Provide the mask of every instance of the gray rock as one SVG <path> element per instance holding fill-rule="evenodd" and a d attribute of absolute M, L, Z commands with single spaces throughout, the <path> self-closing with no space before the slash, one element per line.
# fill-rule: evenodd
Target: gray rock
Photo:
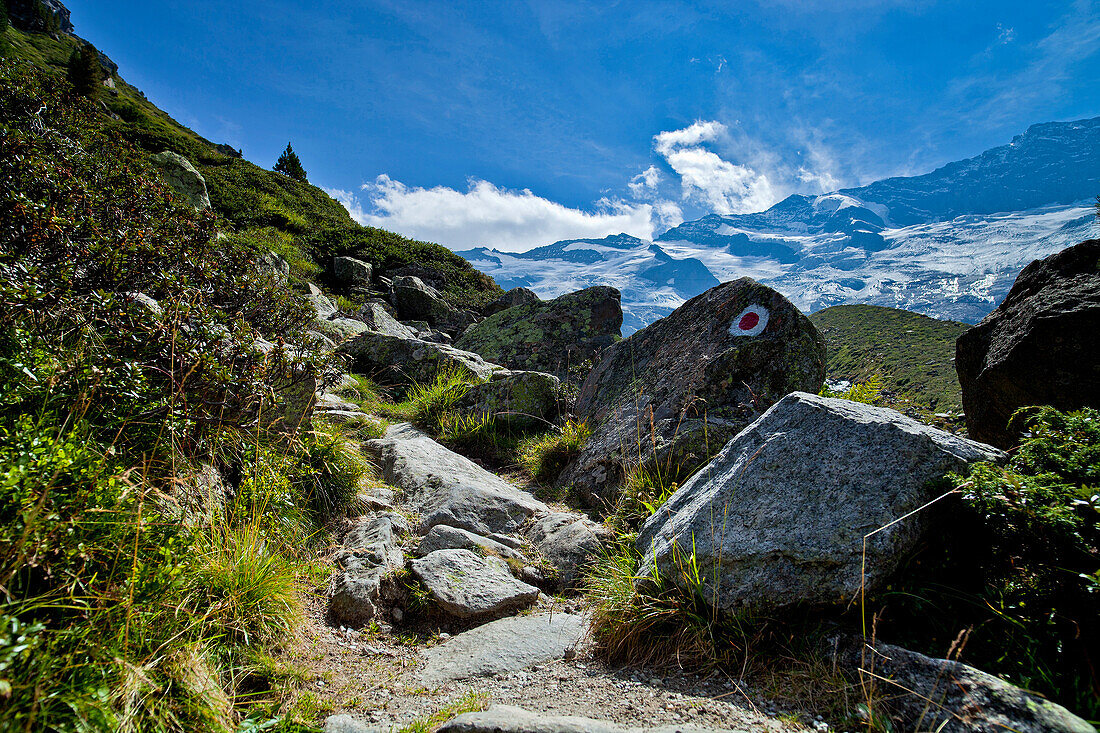
<path fill-rule="evenodd" d="M 539 372 L 511 371 L 501 371 L 493 374 L 488 382 L 472 386 L 458 403 L 457 408 L 470 415 L 493 417 L 498 423 L 524 429 L 545 429 L 553 425 L 559 415 L 562 401 L 560 380 L 552 375 Z"/>
<path fill-rule="evenodd" d="M 501 676 L 539 664 L 562 658 L 567 652 L 579 646 L 587 635 L 587 623 L 581 616 L 562 613 L 548 615 L 519 616 L 498 620 L 458 634 L 443 644 L 425 649 L 422 654 L 426 664 L 418 674 L 419 682 L 430 689 L 452 681 L 480 677 Z"/>
<path fill-rule="evenodd" d="M 880 643 L 872 650 L 863 645 L 849 653 L 846 661 L 854 668 L 874 673 L 875 678 L 864 672 L 867 682 L 874 685 L 896 728 L 903 730 L 936 731 L 940 733 L 1002 733 L 1009 730 L 1018 733 L 1095 733 L 1093 726 L 1061 706 L 1012 685 L 994 676 L 959 662 L 933 658 L 895 646 Z"/>
<path fill-rule="evenodd" d="M 10 16 L 11 25 L 17 28 L 34 32 L 48 32 L 52 30 L 51 25 L 61 32 L 71 34 L 75 30 L 70 18 L 70 12 L 60 0 L 41 0 L 37 3 L 26 0 L 13 0 L 7 3 L 7 10 Z M 49 16 L 48 20 L 43 16 L 43 12 Z"/>
<path fill-rule="evenodd" d="M 342 546 L 336 558 L 341 570 L 335 574 L 330 582 L 329 599 L 329 613 L 335 622 L 355 627 L 365 626 L 378 612 L 377 603 L 380 595 L 382 578 L 404 565 L 404 556 L 400 549 L 400 539 L 409 533 L 408 523 L 399 514 L 387 513 L 360 518 L 340 542 Z"/>
<path fill-rule="evenodd" d="M 165 151 L 150 156 L 149 160 L 160 172 L 165 181 L 173 192 L 177 194 L 184 203 L 200 210 L 212 208 L 208 193 L 205 180 L 196 168 L 185 157 L 170 151 Z"/>
<path fill-rule="evenodd" d="M 497 532 L 510 534 L 519 528 L 535 513 L 549 511 L 546 505 L 462 456 L 449 450 L 405 422 L 388 428 L 383 439 L 369 441 L 363 446 L 377 455 L 385 480 L 399 491 L 409 508 L 419 513 L 422 520 L 417 531 L 425 535 L 436 524 L 444 524 L 466 530 L 485 537 Z"/>
<path fill-rule="evenodd" d="M 551 301 L 539 301 L 514 306 L 490 316 L 472 327 L 456 341 L 456 347 L 478 353 L 487 359 L 514 369 L 547 372 L 564 379 L 568 378 L 570 368 L 578 368 L 615 342 L 621 334 L 622 316 L 619 290 L 605 286 L 597 286 L 561 296 Z"/>
<path fill-rule="evenodd" d="M 334 256 L 333 261 L 333 273 L 336 279 L 346 286 L 362 286 L 371 284 L 373 272 L 372 266 L 368 263 L 361 260 L 346 256 Z"/>
<path fill-rule="evenodd" d="M 974 461 L 1003 459 L 1001 451 L 924 425 L 891 409 L 794 392 L 781 400 L 733 440 L 647 520 L 638 535 L 637 546 L 645 555 L 640 567 L 657 567 L 663 576 L 679 583 L 683 576 L 676 567 L 688 561 L 693 550 L 706 595 L 720 609 L 781 607 L 801 603 L 838 603 L 850 600 L 860 591 L 864 536 L 923 506 L 936 496 L 929 482 Z M 865 582 L 868 593 L 882 586 L 927 529 L 936 511 L 928 508 L 876 534 L 866 542 Z"/>
<path fill-rule="evenodd" d="M 535 292 L 525 287 L 518 287 L 510 290 L 481 310 L 484 316 L 489 316 L 506 309 L 519 305 L 532 304 L 541 302 L 541 300 Z"/>
<path fill-rule="evenodd" d="M 274 252 L 269 251 L 260 253 L 259 257 L 261 268 L 279 284 L 285 285 L 289 282 L 290 268 L 289 263 L 282 257 Z"/>
<path fill-rule="evenodd" d="M 411 328 L 401 323 L 389 313 L 379 301 L 368 301 L 356 312 L 356 317 L 367 325 L 370 330 L 391 336 L 402 338 L 418 338 L 418 333 Z"/>
<path fill-rule="evenodd" d="M 582 384 L 574 410 L 578 419 L 587 420 L 593 435 L 580 454 L 558 477 L 559 485 L 571 487 L 594 506 L 615 504 L 627 469 L 660 465 L 668 483 L 681 480 L 707 461 L 716 451 L 778 399 L 795 390 L 818 393 L 825 377 L 825 341 L 811 322 L 780 293 L 747 277 L 717 286 L 693 298 L 669 315 L 612 346 Z"/>
<path fill-rule="evenodd" d="M 163 316 L 163 309 L 158 302 L 152 297 L 140 292 L 124 292 L 127 299 L 140 306 L 152 314 L 158 316 Z"/>
<path fill-rule="evenodd" d="M 325 320 L 338 314 L 338 310 L 329 298 L 314 284 L 308 283 L 306 292 L 303 297 L 312 307 L 318 320 Z"/>
<path fill-rule="evenodd" d="M 527 560 L 522 554 L 515 549 L 491 539 L 478 535 L 463 529 L 447 525 L 437 524 L 422 539 L 416 550 L 417 556 L 424 556 L 437 550 L 446 549 L 466 549 L 481 554 L 491 554 L 507 559 L 512 559 L 526 564 Z"/>
<path fill-rule="evenodd" d="M 1015 444 L 1019 433 L 1008 429 L 1009 417 L 1022 406 L 1051 405 L 1063 411 L 1100 406 L 1100 241 L 1093 238 L 1026 266 L 1001 304 L 978 325 L 962 334 L 956 342 L 956 363 L 969 436 L 1007 449 Z"/>
<path fill-rule="evenodd" d="M 339 343 L 370 331 L 370 327 L 362 321 L 337 315 L 317 320 L 315 326 L 318 331 Z"/>
<path fill-rule="evenodd" d="M 445 549 L 435 551 L 410 563 L 412 572 L 431 594 L 436 604 L 446 612 L 456 617 L 473 619 L 494 618 L 527 607 L 537 601 L 540 590 L 512 577 L 506 562 L 496 557 L 482 557 L 466 549 Z"/>
<path fill-rule="evenodd" d="M 420 278 L 413 276 L 400 276 L 393 279 L 390 294 L 391 301 L 402 320 L 423 320 L 440 330 L 450 333 L 459 333 L 473 322 L 474 318 L 469 314 L 456 308 L 445 301 L 438 291 L 424 283 Z"/>
<path fill-rule="evenodd" d="M 561 716 L 530 712 L 517 707 L 502 705 L 493 705 L 485 711 L 461 714 L 437 729 L 437 733 L 736 733 L 733 731 L 684 725 L 674 725 L 651 727 L 624 727 L 610 722 L 575 716 Z M 744 729 L 739 733 L 746 733 Z"/>
<path fill-rule="evenodd" d="M 586 565 L 596 558 L 612 536 L 611 530 L 594 522 L 582 515 L 559 512 L 536 516 L 526 534 L 540 553 L 557 570 L 557 583 L 564 588 L 571 588 L 579 581 Z"/>
<path fill-rule="evenodd" d="M 346 714 L 339 714 L 328 717 L 325 722 L 324 733 L 384 733 L 384 729 L 372 726 L 365 722 L 354 718 Z"/>
<path fill-rule="evenodd" d="M 355 373 L 370 377 L 383 384 L 394 384 L 429 383 L 443 369 L 455 369 L 467 372 L 472 380 L 481 382 L 489 380 L 494 373 L 505 370 L 501 366 L 487 362 L 475 353 L 462 351 L 446 345 L 430 343 L 422 340 L 392 336 L 368 331 L 339 346 L 338 351 L 352 358 L 352 369 Z"/>

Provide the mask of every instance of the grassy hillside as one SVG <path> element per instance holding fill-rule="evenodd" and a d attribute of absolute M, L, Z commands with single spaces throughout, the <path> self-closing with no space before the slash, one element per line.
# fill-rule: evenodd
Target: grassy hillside
<path fill-rule="evenodd" d="M 381 229 L 360 226 L 351 219 L 344 207 L 317 187 L 250 163 L 228 146 L 212 143 L 185 127 L 147 100 L 143 93 L 115 75 L 113 89 L 103 88 L 96 101 L 102 104 L 99 123 L 106 134 L 114 132 L 149 154 L 169 150 L 187 157 L 205 177 L 213 207 L 228 229 L 284 256 L 291 263 L 297 275 L 312 277 L 322 274 L 334 254 L 352 254 L 371 262 L 381 273 L 390 273 L 414 264 L 420 274 L 437 286 L 452 303 L 461 307 L 475 307 L 498 297 L 501 292 L 492 278 L 474 269 L 467 261 L 439 245 L 409 239 Z M 6 56 L 63 75 L 70 55 L 80 42 L 64 33 L 58 37 L 8 28 Z"/>
<path fill-rule="evenodd" d="M 827 344 L 827 372 L 829 378 L 860 382 L 875 374 L 881 377 L 885 394 L 898 403 L 911 403 L 917 410 L 932 412 L 957 411 L 961 409 L 960 389 L 954 367 L 955 339 L 970 326 L 963 323 L 939 320 L 904 310 L 868 305 L 842 305 L 823 309 L 809 317 L 825 337 Z"/>

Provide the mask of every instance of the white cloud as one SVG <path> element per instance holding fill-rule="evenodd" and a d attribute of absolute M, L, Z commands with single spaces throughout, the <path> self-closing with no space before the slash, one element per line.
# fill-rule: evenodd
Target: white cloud
<path fill-rule="evenodd" d="M 652 195 L 657 189 L 662 177 L 656 166 L 651 165 L 649 168 L 633 177 L 627 185 L 635 198 L 644 198 Z"/>
<path fill-rule="evenodd" d="M 713 211 L 722 214 L 756 212 L 767 208 L 778 200 L 777 192 L 768 177 L 745 165 L 739 165 L 725 160 L 703 145 L 720 141 L 728 137 L 728 130 L 722 123 L 715 121 L 697 121 L 686 128 L 658 133 L 654 138 L 655 149 L 680 178 L 683 199 L 697 201 Z"/>
<path fill-rule="evenodd" d="M 456 250 L 485 246 L 505 251 L 522 251 L 562 239 L 600 237 L 623 232 L 644 238 L 651 238 L 655 229 L 654 216 L 662 217 L 672 212 L 658 211 L 650 204 L 633 204 L 605 198 L 597 202 L 593 211 L 574 209 L 535 195 L 529 190 L 515 191 L 502 188 L 483 180 L 471 180 L 465 192 L 441 186 L 431 188 L 411 187 L 382 174 L 375 181 L 362 187 L 365 202 L 350 192 L 334 189 L 329 191 L 359 223 L 384 228 L 413 238 L 436 242 Z"/>

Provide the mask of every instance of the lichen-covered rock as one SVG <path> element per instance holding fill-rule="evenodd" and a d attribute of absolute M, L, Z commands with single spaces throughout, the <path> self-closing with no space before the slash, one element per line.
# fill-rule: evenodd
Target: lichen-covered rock
<path fill-rule="evenodd" d="M 1100 240 L 1088 240 L 1024 267 L 1002 304 L 976 326 L 961 335 L 956 344 L 956 366 L 969 436 L 1005 448 L 1012 446 L 1018 437 L 1008 429 L 1009 418 L 1020 406 L 1049 405 L 1064 411 L 1100 405 Z"/>
<path fill-rule="evenodd" d="M 560 380 L 555 376 L 539 372 L 515 371 L 502 371 L 494 374 L 488 382 L 471 386 L 456 407 L 466 414 L 478 416 L 491 416 L 496 422 L 522 428 L 544 429 L 552 425 L 560 413 L 561 395 Z"/>
<path fill-rule="evenodd" d="M 334 256 L 333 261 L 333 273 L 336 279 L 346 286 L 365 286 L 371 283 L 373 272 L 372 264 L 347 256 Z"/>
<path fill-rule="evenodd" d="M 583 515 L 559 512 L 536 516 L 525 532 L 542 556 L 556 569 L 556 581 L 561 588 L 572 588 L 580 579 L 584 568 L 598 556 L 614 535 L 607 527 L 592 521 Z"/>
<path fill-rule="evenodd" d="M 509 308 L 519 305 L 540 303 L 542 301 L 534 291 L 524 287 L 517 287 L 506 292 L 505 294 L 482 309 L 483 316 L 489 316 Z"/>
<path fill-rule="evenodd" d="M 675 583 L 684 577 L 677 568 L 690 560 L 707 587 L 703 595 L 722 611 L 848 602 L 862 587 L 871 593 L 884 585 L 933 522 L 935 510 L 926 510 L 891 525 L 936 497 L 931 481 L 976 461 L 1004 459 L 997 449 L 929 427 L 890 409 L 803 393 L 790 393 L 726 445 L 710 463 L 692 477 L 645 522 L 636 540 L 644 568 L 656 568 Z M 864 536 L 888 525 L 865 542 Z"/>
<path fill-rule="evenodd" d="M 1007 730 L 1019 733 L 1095 733 L 1093 726 L 1061 706 L 973 667 L 954 661 L 929 657 L 897 646 L 879 643 L 873 647 L 861 642 L 845 652 L 842 662 L 881 692 L 880 702 L 897 730 L 932 731 L 939 733 L 1002 733 Z"/>
<path fill-rule="evenodd" d="M 337 351 L 351 357 L 351 371 L 369 377 L 383 384 L 405 385 L 430 382 L 441 370 L 455 369 L 467 372 L 471 378 L 477 381 L 487 381 L 497 372 L 504 371 L 503 367 L 485 361 L 480 355 L 443 345 L 412 338 L 407 338 L 368 331 L 338 346 Z"/>
<path fill-rule="evenodd" d="M 496 313 L 473 326 L 456 341 L 456 347 L 478 353 L 485 358 L 513 369 L 548 372 L 565 380 L 571 367 L 576 367 L 597 356 L 619 338 L 623 319 L 618 289 L 605 286 L 597 286 L 561 296 L 551 301 L 519 304 Z"/>
<path fill-rule="evenodd" d="M 445 549 L 435 551 L 410 563 L 411 570 L 432 595 L 434 601 L 446 612 L 456 617 L 484 619 L 498 617 L 529 606 L 537 601 L 539 590 L 513 577 L 509 571 L 506 562 L 496 557 L 482 557 L 466 549 Z"/>
<path fill-rule="evenodd" d="M 611 347 L 582 384 L 574 411 L 578 419 L 587 421 L 593 435 L 580 454 L 561 474 L 559 483 L 571 486 L 593 504 L 613 503 L 623 482 L 624 467 L 660 465 L 667 480 L 674 480 L 704 463 L 733 436 L 784 395 L 794 391 L 819 392 L 825 376 L 825 341 L 811 322 L 780 293 L 747 277 L 718 286 L 690 300 L 670 314 Z"/>
<path fill-rule="evenodd" d="M 408 326 L 400 322 L 388 312 L 380 301 L 368 301 L 356 312 L 356 317 L 367 325 L 370 330 L 392 336 L 404 338 L 419 338 L 418 333 Z"/>
<path fill-rule="evenodd" d="M 415 276 L 400 276 L 393 279 L 390 292 L 390 299 L 397 311 L 401 320 L 423 320 L 435 327 L 450 334 L 460 333 L 475 320 L 474 316 L 451 305 L 444 300 L 440 293 Z"/>
<path fill-rule="evenodd" d="M 168 185 L 185 203 L 197 209 L 210 209 L 211 205 L 205 180 L 199 171 L 184 157 L 172 151 L 166 151 L 150 156 L 150 162 L 158 169 Z"/>

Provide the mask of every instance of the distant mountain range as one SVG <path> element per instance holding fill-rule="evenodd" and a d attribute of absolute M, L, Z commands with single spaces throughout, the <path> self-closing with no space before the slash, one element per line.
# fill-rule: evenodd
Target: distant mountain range
<path fill-rule="evenodd" d="M 519 254 L 481 248 L 458 252 L 504 287 L 527 286 L 546 298 L 594 284 L 613 285 L 622 291 L 626 334 L 666 315 L 689 298 L 721 282 L 747 275 L 777 288 L 807 313 L 837 304 L 864 303 L 902 308 L 939 318 L 976 323 L 1000 302 L 1024 264 L 1100 233 L 1093 203 L 1100 192 L 1100 118 L 1033 125 L 1008 144 L 919 176 L 890 178 L 820 196 L 792 195 L 763 212 L 735 215 L 709 215 L 670 229 L 651 242 L 623 234 L 597 239 L 564 240 Z"/>

